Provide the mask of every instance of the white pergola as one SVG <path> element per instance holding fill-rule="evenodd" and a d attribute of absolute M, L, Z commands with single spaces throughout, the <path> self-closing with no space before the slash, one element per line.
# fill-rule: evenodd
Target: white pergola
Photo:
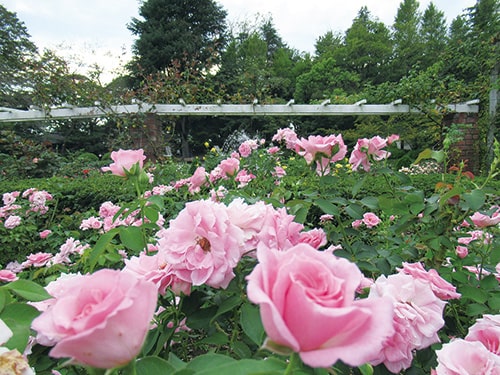
<path fill-rule="evenodd" d="M 286 104 L 259 104 L 256 100 L 251 104 L 186 104 L 183 99 L 179 99 L 179 104 L 158 104 L 138 103 L 126 105 L 118 105 L 106 107 L 100 106 L 98 102 L 94 107 L 76 107 L 69 105 L 51 108 L 48 110 L 36 109 L 22 110 L 0 107 L 0 123 L 74 119 L 99 118 L 111 116 L 127 116 L 132 114 L 147 113 L 159 115 L 184 116 L 338 116 L 361 115 L 378 115 L 415 114 L 423 112 L 419 109 L 403 103 L 400 99 L 388 104 L 367 104 L 367 100 L 362 100 L 354 104 L 331 104 L 330 99 L 318 104 L 295 104 L 292 99 Z M 479 113 L 479 100 L 475 99 L 464 103 L 450 104 L 435 108 L 457 113 Z"/>

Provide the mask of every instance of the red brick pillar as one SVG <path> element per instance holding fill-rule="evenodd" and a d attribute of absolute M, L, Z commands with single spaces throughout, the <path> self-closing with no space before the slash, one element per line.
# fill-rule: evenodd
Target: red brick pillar
<path fill-rule="evenodd" d="M 164 153 L 165 143 L 163 137 L 163 125 L 158 115 L 151 113 L 147 113 L 143 124 L 136 124 L 130 127 L 130 134 L 134 145 L 134 149 L 142 148 L 149 161 L 156 162 Z"/>
<path fill-rule="evenodd" d="M 443 119 L 443 130 L 448 131 L 451 129 L 456 129 L 459 133 L 459 140 L 451 145 L 449 153 L 450 155 L 449 165 L 457 164 L 464 160 L 466 164 L 465 170 L 477 174 L 479 173 L 480 165 L 480 135 L 478 125 L 478 115 L 475 113 L 452 113 L 447 115 Z"/>

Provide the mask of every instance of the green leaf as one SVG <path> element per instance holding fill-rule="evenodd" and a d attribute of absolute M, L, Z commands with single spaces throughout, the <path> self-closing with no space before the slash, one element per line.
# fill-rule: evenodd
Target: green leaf
<path fill-rule="evenodd" d="M 163 210 L 164 208 L 164 203 L 163 198 L 159 195 L 153 195 L 149 197 L 147 201 L 158 207 L 159 210 Z"/>
<path fill-rule="evenodd" d="M 469 193 L 464 193 L 463 196 L 462 196 L 465 202 L 465 206 L 463 203 L 462 205 L 464 209 L 468 209 L 474 211 L 476 211 L 480 209 L 484 204 L 486 200 L 486 196 L 484 192 L 483 191 L 479 189 L 474 189 L 476 190 L 473 190 Z"/>
<path fill-rule="evenodd" d="M 314 200 L 314 204 L 317 206 L 326 214 L 337 216 L 340 214 L 338 207 L 332 203 L 328 200 L 319 198 L 321 199 Z"/>
<path fill-rule="evenodd" d="M 426 149 L 422 151 L 421 151 L 418 156 L 416 160 L 412 163 L 414 164 L 418 164 L 421 160 L 428 159 L 433 159 L 440 163 L 444 160 L 444 150 L 436 151 L 434 151 L 430 149 Z"/>
<path fill-rule="evenodd" d="M 372 210 L 377 210 L 379 207 L 379 201 L 377 197 L 366 197 L 362 199 L 361 198 L 360 202 L 367 207 Z"/>
<path fill-rule="evenodd" d="M 114 228 L 101 236 L 93 248 L 90 250 L 88 262 L 89 262 L 89 271 L 92 272 L 99 260 L 99 259 L 104 252 L 106 248 L 111 242 L 118 233 L 120 228 Z"/>
<path fill-rule="evenodd" d="M 235 360 L 222 363 L 217 366 L 212 366 L 206 365 L 202 368 L 196 371 L 196 375 L 266 375 L 283 374 L 286 367 L 285 363 L 274 358 L 270 358 L 264 361 L 262 360 L 245 359 L 237 361 Z"/>
<path fill-rule="evenodd" d="M 488 312 L 488 308 L 487 306 L 483 304 L 472 303 L 467 305 L 466 312 L 468 316 L 478 316 L 483 315 L 487 310 Z"/>
<path fill-rule="evenodd" d="M 467 285 L 463 285 L 459 290 L 459 291 L 462 295 L 462 299 L 468 299 L 481 304 L 486 302 L 488 298 L 488 296 L 487 292 L 480 288 L 472 287 Z"/>
<path fill-rule="evenodd" d="M 4 308 L 6 304 L 7 298 L 7 293 L 5 289 L 4 288 L 0 288 L 0 313 Z"/>
<path fill-rule="evenodd" d="M 46 289 L 35 282 L 23 279 L 19 279 L 8 284 L 4 286 L 13 292 L 17 295 L 30 301 L 36 302 L 41 301 L 48 299 L 53 297 L 45 290 Z"/>
<path fill-rule="evenodd" d="M 210 353 L 209 354 L 205 354 L 194 358 L 192 361 L 187 364 L 186 368 L 191 369 L 197 371 L 202 371 L 208 369 L 213 369 L 218 367 L 230 363 L 237 361 L 231 357 L 220 354 Z"/>
<path fill-rule="evenodd" d="M 243 303 L 241 310 L 240 323 L 244 332 L 253 342 L 259 346 L 261 346 L 265 337 L 265 333 L 260 316 L 260 312 L 258 307 L 252 304 L 248 303 Z"/>
<path fill-rule="evenodd" d="M 169 363 L 165 360 L 161 358 L 157 357 L 146 357 L 139 359 L 136 363 L 136 371 L 137 375 L 165 374 L 172 374 L 175 372 L 175 368 Z"/>
<path fill-rule="evenodd" d="M 360 371 L 362 375 L 373 375 L 374 371 L 372 366 L 368 363 L 361 366 L 358 366 L 358 368 Z"/>
<path fill-rule="evenodd" d="M 152 206 L 145 206 L 143 210 L 145 216 L 150 222 L 155 223 L 158 221 L 159 217 L 159 213 L 158 209 Z"/>
<path fill-rule="evenodd" d="M 132 226 L 122 226 L 119 233 L 120 239 L 125 246 L 130 249 L 138 252 L 144 250 L 146 247 L 146 242 L 143 235 L 142 231 L 140 227 Z"/>
<path fill-rule="evenodd" d="M 11 303 L 6 306 L 0 315 L 0 317 L 12 331 L 13 335 L 9 341 L 4 345 L 10 349 L 16 349 L 23 353 L 25 349 L 31 334 L 31 326 L 32 322 L 40 313 L 37 309 L 24 303 Z"/>
<path fill-rule="evenodd" d="M 227 335 L 221 332 L 215 332 L 215 333 L 200 340 L 199 343 L 209 344 L 218 345 L 224 345 L 228 343 L 229 339 Z"/>
<path fill-rule="evenodd" d="M 363 178 L 357 181 L 355 185 L 353 187 L 351 192 L 353 197 L 355 197 L 359 192 L 367 177 L 366 173 Z"/>
<path fill-rule="evenodd" d="M 240 305 L 242 301 L 240 297 L 241 296 L 231 296 L 223 301 L 218 308 L 217 312 L 216 313 L 212 318 L 209 324 L 213 324 L 214 321 L 220 316 L 225 313 L 233 310 L 238 306 Z"/>

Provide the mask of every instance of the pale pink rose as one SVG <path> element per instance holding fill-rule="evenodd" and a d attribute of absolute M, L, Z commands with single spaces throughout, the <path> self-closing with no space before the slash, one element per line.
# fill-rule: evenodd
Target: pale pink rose
<path fill-rule="evenodd" d="M 242 230 L 230 221 L 227 208 L 224 204 L 206 200 L 187 202 L 185 207 L 176 218 L 170 221 L 170 225 L 163 233 L 158 242 L 159 253 L 172 268 L 172 272 L 180 279 L 193 285 L 200 285 L 204 284 L 217 288 L 226 288 L 234 276 L 233 268 L 237 265 L 240 259 L 244 241 Z"/>
<path fill-rule="evenodd" d="M 273 155 L 279 152 L 279 147 L 275 146 L 271 146 L 273 147 L 269 147 L 267 151 L 269 153 L 267 154 Z"/>
<path fill-rule="evenodd" d="M 455 251 L 458 257 L 462 258 L 462 259 L 466 257 L 468 254 L 468 248 L 466 246 L 462 246 L 458 245 L 460 246 L 456 246 Z"/>
<path fill-rule="evenodd" d="M 104 172 L 111 171 L 115 175 L 125 177 L 127 172 L 136 164 L 138 164 L 140 169 L 142 169 L 146 158 L 142 149 L 134 150 L 124 150 L 120 149 L 117 151 L 113 151 L 111 154 L 111 158 L 114 162 L 107 167 L 103 167 L 100 169 Z"/>
<path fill-rule="evenodd" d="M 152 192 L 153 195 L 164 195 L 173 190 L 174 190 L 174 188 L 173 186 L 165 185 L 160 185 L 153 187 Z"/>
<path fill-rule="evenodd" d="M 362 221 L 368 228 L 372 228 L 378 225 L 381 221 L 379 217 L 375 214 L 371 212 L 368 212 L 363 214 L 363 218 Z"/>
<path fill-rule="evenodd" d="M 293 129 L 289 128 L 282 128 L 277 131 L 277 132 L 272 138 L 273 141 L 279 141 L 277 142 L 285 141 L 286 147 L 287 149 L 294 150 L 295 148 L 296 143 L 298 139 L 297 135 Z"/>
<path fill-rule="evenodd" d="M 394 142 L 398 141 L 400 138 L 400 136 L 396 134 L 393 134 L 386 138 L 387 145 L 391 145 Z"/>
<path fill-rule="evenodd" d="M 364 277 L 356 265 L 344 259 L 336 257 L 329 252 L 318 251 L 307 244 L 300 244 L 282 252 L 259 247 L 257 251 L 259 262 L 248 277 L 247 295 L 250 301 L 259 305 L 261 318 L 267 337 L 265 344 L 267 348 L 278 352 L 286 348 L 299 354 L 303 362 L 312 367 L 329 367 L 341 360 L 351 366 L 358 366 L 367 362 L 379 351 L 384 340 L 393 333 L 392 322 L 392 304 L 389 299 L 381 298 L 372 300 L 355 298 L 355 292 Z"/>
<path fill-rule="evenodd" d="M 0 281 L 9 282 L 10 282 L 14 281 L 18 279 L 17 274 L 9 270 L 5 269 L 2 270 L 0 270 Z"/>
<path fill-rule="evenodd" d="M 206 185 L 208 181 L 208 174 L 205 169 L 206 168 L 199 166 L 201 167 L 197 167 L 197 168 L 193 174 L 189 179 L 188 190 L 191 194 L 194 194 L 200 192 L 202 186 Z"/>
<path fill-rule="evenodd" d="M 167 288 L 173 284 L 176 278 L 176 276 L 172 273 L 172 269 L 162 257 L 157 253 L 153 255 L 148 255 L 142 252 L 139 256 L 135 256 L 125 260 L 125 267 L 123 268 L 123 272 L 129 272 L 133 274 L 137 277 L 142 278 L 153 283 L 158 287 L 158 294 L 165 295 Z M 188 295 L 190 293 L 184 293 Z"/>
<path fill-rule="evenodd" d="M 298 154 L 304 157 L 307 163 L 310 164 L 315 160 L 317 164 L 317 168 L 316 170 L 319 175 L 326 175 L 329 171 L 329 164 L 343 159 L 347 152 L 347 148 L 344 143 L 341 135 L 336 136 L 334 135 L 330 135 L 325 137 L 312 135 L 307 138 L 308 139 L 302 138 L 296 142 L 295 149 Z"/>
<path fill-rule="evenodd" d="M 320 216 L 320 222 L 323 223 L 330 221 L 332 221 L 334 217 L 333 215 L 329 214 L 324 214 Z"/>
<path fill-rule="evenodd" d="M 228 191 L 225 187 L 221 185 L 221 186 L 218 187 L 217 190 L 211 189 L 210 194 L 211 200 L 216 202 L 220 201 L 227 195 Z"/>
<path fill-rule="evenodd" d="M 390 153 L 382 149 L 387 146 L 387 140 L 379 136 L 375 136 L 370 139 L 364 138 L 358 140 L 352 152 L 350 157 L 349 162 L 352 166 L 352 170 L 357 171 L 361 165 L 366 172 L 369 172 L 371 168 L 370 163 L 371 159 L 378 161 L 386 159 L 390 156 Z"/>
<path fill-rule="evenodd" d="M 38 267 L 42 267 L 46 265 L 53 256 L 53 254 L 49 253 L 39 252 L 37 253 L 28 255 L 26 261 L 22 263 L 27 267 L 31 266 Z"/>
<path fill-rule="evenodd" d="M 276 177 L 280 178 L 285 176 L 286 175 L 286 171 L 281 167 L 279 166 L 275 166 L 274 171 L 272 174 L 275 178 Z"/>
<path fill-rule="evenodd" d="M 42 239 L 46 239 L 52 232 L 53 231 L 47 229 L 42 231 L 39 234 L 40 238 Z"/>
<path fill-rule="evenodd" d="M 188 178 L 183 178 L 185 179 L 176 180 L 173 186 L 174 189 L 177 190 L 181 189 L 184 186 L 188 185 L 190 181 L 190 179 Z"/>
<path fill-rule="evenodd" d="M 275 209 L 271 206 L 264 218 L 264 220 L 262 228 L 258 234 L 259 243 L 270 249 L 277 250 L 286 250 L 295 245 L 299 244 L 301 233 L 304 228 L 302 224 L 295 222 L 295 216 L 287 213 L 286 208 Z"/>
<path fill-rule="evenodd" d="M 274 208 L 270 205 L 266 204 L 262 201 L 259 201 L 254 204 L 246 204 L 242 198 L 236 198 L 228 205 L 227 210 L 230 222 L 242 230 L 243 234 L 243 242 L 242 255 L 256 249 L 259 242 L 259 234 L 263 229 L 266 216 L 274 214 Z"/>
<path fill-rule="evenodd" d="M 299 243 L 306 243 L 310 245 L 316 249 L 318 249 L 323 246 L 327 244 L 327 238 L 326 234 L 323 229 L 319 228 L 315 228 L 305 232 L 301 232 L 299 238 Z"/>
<path fill-rule="evenodd" d="M 105 201 L 107 202 L 102 203 L 99 209 L 99 216 L 103 218 L 108 217 L 112 217 L 121 209 L 120 206 L 116 205 L 109 201 Z"/>
<path fill-rule="evenodd" d="M 482 228 L 499 224 L 500 222 L 500 215 L 494 216 L 490 216 L 483 214 L 479 212 L 475 212 L 470 218 L 476 227 Z"/>
<path fill-rule="evenodd" d="M 436 297 L 429 283 L 416 279 L 409 275 L 399 273 L 388 277 L 380 276 L 371 287 L 368 299 L 372 297 L 387 297 L 393 300 L 394 308 L 394 315 L 393 324 L 395 331 L 384 343 L 383 348 L 378 354 L 370 360 L 371 364 L 376 365 L 383 363 L 391 372 L 396 373 L 411 366 L 414 350 L 423 349 L 439 341 L 438 331 L 444 326 L 443 313 L 445 302 Z"/>
<path fill-rule="evenodd" d="M 441 277 L 438 272 L 434 269 L 430 269 L 427 271 L 420 262 L 415 263 L 411 263 L 403 262 L 403 268 L 397 270 L 401 273 L 410 275 L 415 278 L 429 283 L 435 295 L 442 300 L 457 299 L 461 298 L 461 294 L 456 292 L 456 287 Z"/>
<path fill-rule="evenodd" d="M 98 229 L 102 228 L 103 224 L 103 223 L 99 218 L 92 216 L 92 217 L 82 220 L 81 224 L 80 225 L 80 229 L 84 230 L 93 229 L 97 230 Z"/>
<path fill-rule="evenodd" d="M 147 333 L 156 308 L 157 300 L 157 287 L 151 282 L 139 279 L 132 274 L 114 270 L 104 269 L 91 274 L 78 277 L 73 280 L 73 287 L 66 292 L 58 295 L 52 305 L 32 322 L 32 328 L 38 333 L 37 340 L 41 339 L 41 342 L 54 341 L 55 345 L 48 355 L 57 358 L 71 358 L 75 363 L 98 368 L 109 369 L 125 365 L 139 353 Z"/>
<path fill-rule="evenodd" d="M 248 143 L 247 142 L 243 142 L 239 147 L 238 150 L 241 156 L 242 157 L 246 158 L 247 157 L 252 153 L 252 149 Z"/>
<path fill-rule="evenodd" d="M 21 217 L 16 215 L 11 215 L 6 219 L 4 223 L 4 227 L 7 229 L 13 229 L 20 225 L 21 223 Z"/>
<path fill-rule="evenodd" d="M 225 178 L 223 179 L 227 179 L 227 177 L 225 173 L 220 166 L 216 166 L 209 174 L 209 181 L 212 183 L 214 183 L 219 180 Z"/>
<path fill-rule="evenodd" d="M 480 342 L 485 346 L 487 350 L 500 357 L 500 315 L 495 315 L 485 314 L 481 319 L 477 319 L 476 323 L 469 328 L 469 332 L 465 338 L 466 341 L 476 341 Z"/>
<path fill-rule="evenodd" d="M 359 219 L 355 220 L 351 223 L 352 228 L 358 229 L 363 223 L 363 221 Z"/>
<path fill-rule="evenodd" d="M 17 197 L 19 197 L 20 193 L 19 191 L 13 191 L 15 192 L 11 192 L 5 193 L 3 195 L 3 202 L 5 206 L 9 206 L 13 204 L 16 200 Z"/>
<path fill-rule="evenodd" d="M 239 159 L 232 157 L 221 161 L 219 165 L 220 169 L 221 168 L 222 172 L 225 177 L 235 175 L 239 169 L 240 165 L 240 163 Z"/>
<path fill-rule="evenodd" d="M 239 183 L 237 188 L 242 188 L 246 186 L 251 181 L 257 177 L 251 173 L 250 173 L 245 169 L 243 169 L 238 172 L 235 178 L 235 181 Z"/>
<path fill-rule="evenodd" d="M 436 351 L 438 365 L 435 370 L 435 375 L 500 375 L 500 356 L 494 354 L 490 352 L 479 342 L 473 342 L 460 339 L 456 339 L 444 345 L 441 349 Z"/>

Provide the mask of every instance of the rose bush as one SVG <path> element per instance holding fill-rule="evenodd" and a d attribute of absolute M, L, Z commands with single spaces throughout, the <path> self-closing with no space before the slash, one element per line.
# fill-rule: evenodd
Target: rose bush
<path fill-rule="evenodd" d="M 374 138 L 371 146 L 356 149 L 366 154 L 369 171 L 354 168 L 344 159 L 324 162 L 321 173 L 295 149 L 300 138 L 290 129 L 281 129 L 268 147 L 261 140 L 246 143 L 240 150 L 222 154 L 210 151 L 204 161 L 195 160 L 186 174 L 174 179 L 162 171 L 162 165 L 136 162 L 122 183 L 133 186 L 138 198 L 129 201 L 107 202 L 86 212 L 78 226 L 64 228 L 61 222 L 31 229 L 38 241 L 47 244 L 45 249 L 3 266 L 4 278 L 0 290 L 0 316 L 15 334 L 5 345 L 26 355 L 38 374 L 105 373 L 89 366 L 107 366 L 107 373 L 234 374 L 337 374 L 445 373 L 449 355 L 439 355 L 457 340 L 477 343 L 471 347 L 487 367 L 496 366 L 495 342 L 483 326 L 497 323 L 500 306 L 500 251 L 497 219 L 499 192 L 487 187 L 498 165 L 499 154 L 483 185 L 459 167 L 439 177 L 437 188 L 424 190 L 412 186 L 411 177 L 391 169 L 388 157 L 394 136 Z M 137 325 L 138 335 L 122 336 L 120 310 L 137 297 L 134 286 L 145 284 L 154 297 L 149 317 Z M 120 288 L 121 283 L 87 282 L 82 287 L 82 280 L 105 279 L 100 272 L 117 274 L 131 281 L 130 288 Z M 113 347 L 118 336 L 124 341 L 115 355 L 98 348 L 106 343 L 106 329 L 112 330 L 109 339 Z M 241 171 L 257 177 L 243 181 L 237 177 Z M 82 353 L 94 353 L 99 362 L 90 362 Z M 455 252 L 458 245 L 468 248 L 466 254 Z M 6 195 L 8 205 L 20 196 Z M 52 231 L 46 238 L 39 238 L 43 229 Z M 80 340 L 76 352 L 71 340 Z"/>

